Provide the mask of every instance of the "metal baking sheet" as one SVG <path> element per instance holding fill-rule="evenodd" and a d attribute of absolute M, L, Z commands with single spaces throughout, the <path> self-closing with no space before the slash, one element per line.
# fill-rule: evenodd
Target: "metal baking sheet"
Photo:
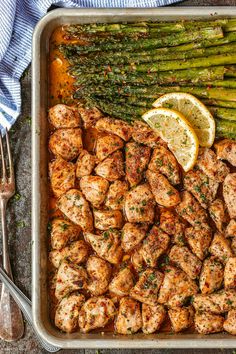
<path fill-rule="evenodd" d="M 165 333 L 159 333 L 150 335 L 138 334 L 126 336 L 109 333 L 95 333 L 83 334 L 79 333 L 65 334 L 56 329 L 49 319 L 49 307 L 47 283 L 47 225 L 48 213 L 47 208 L 48 196 L 47 163 L 48 159 L 47 142 L 48 127 L 47 122 L 48 65 L 49 43 L 50 37 L 55 28 L 64 24 L 79 24 L 101 22 L 121 22 L 149 20 L 160 21 L 170 21 L 184 19 L 212 19 L 222 17 L 236 17 L 236 7 L 169 7 L 167 8 L 132 9 L 60 9 L 52 11 L 41 19 L 35 29 L 33 37 L 32 62 L 32 242 L 32 288 L 33 318 L 35 326 L 42 337 L 50 343 L 63 348 L 162 348 L 231 348 L 236 347 L 236 337 L 224 333 L 205 336 L 196 334 L 179 334 L 173 335 Z"/>

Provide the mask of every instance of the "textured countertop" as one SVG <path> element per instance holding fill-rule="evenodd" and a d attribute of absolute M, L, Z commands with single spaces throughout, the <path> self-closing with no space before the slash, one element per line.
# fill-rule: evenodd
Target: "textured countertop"
<path fill-rule="evenodd" d="M 17 181 L 17 196 L 9 203 L 8 214 L 8 224 L 11 262 L 17 286 L 29 297 L 31 296 L 31 207 L 31 130 L 31 77 L 30 70 L 27 70 L 25 75 L 22 79 L 22 113 L 12 130 L 11 138 Z M 181 354 L 185 353 L 192 354 L 236 354 L 236 349 L 220 349 L 204 350 L 190 349 L 176 350 L 172 349 L 148 350 L 108 350 L 85 350 L 81 349 L 75 350 L 62 350 L 60 354 L 124 354 L 122 353 L 131 354 Z M 31 328 L 25 322 L 25 333 L 22 339 L 14 343 L 7 343 L 0 340 L 0 354 L 10 353 L 17 354 L 42 354 L 47 352 L 40 348 L 35 338 Z M 175 6 L 218 6 L 236 6 L 236 0 L 186 0 Z"/>

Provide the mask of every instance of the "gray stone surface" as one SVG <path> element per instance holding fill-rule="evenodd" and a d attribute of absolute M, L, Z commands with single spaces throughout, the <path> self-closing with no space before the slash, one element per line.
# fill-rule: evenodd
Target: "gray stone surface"
<path fill-rule="evenodd" d="M 31 229 L 30 225 L 31 203 L 31 128 L 30 120 L 31 112 L 31 80 L 30 71 L 28 71 L 22 81 L 22 113 L 14 127 L 11 134 L 11 143 L 13 152 L 16 174 L 18 199 L 17 197 L 9 203 L 8 214 L 9 245 L 11 261 L 16 284 L 29 298 L 31 294 Z M 170 349 L 160 350 L 108 350 L 85 350 L 81 349 L 75 350 L 62 350 L 60 354 L 124 354 L 122 353 L 131 354 L 181 354 L 185 353 L 192 354 L 236 354 L 236 351 L 232 349 L 219 349 L 209 350 L 195 350 L 191 349 L 177 350 Z M 43 354 L 47 352 L 42 350 L 38 344 L 30 327 L 25 322 L 25 334 L 22 339 L 14 343 L 7 343 L 0 340 L 0 354 L 5 354 L 9 353 L 18 354 Z M 179 4 L 179 6 L 229 5 L 236 5 L 236 0 L 187 0 Z"/>

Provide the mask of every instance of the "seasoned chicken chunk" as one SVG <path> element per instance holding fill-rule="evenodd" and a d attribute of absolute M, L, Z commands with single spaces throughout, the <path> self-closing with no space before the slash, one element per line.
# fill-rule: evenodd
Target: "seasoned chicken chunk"
<path fill-rule="evenodd" d="M 94 329 L 98 328 L 102 328 L 106 326 L 114 317 L 116 313 L 116 309 L 112 301 L 108 298 L 101 296 L 99 297 L 92 297 L 85 302 L 80 311 L 79 316 L 79 327 L 82 332 L 88 332 Z"/>
<path fill-rule="evenodd" d="M 75 166 L 72 162 L 68 162 L 59 157 L 57 159 L 50 163 L 49 164 L 49 174 L 51 182 L 52 191 L 56 197 L 59 197 L 68 190 L 75 187 Z"/>
<path fill-rule="evenodd" d="M 210 227 L 206 224 L 207 225 L 201 224 L 203 225 L 192 227 L 190 227 L 185 230 L 185 237 L 193 253 L 201 260 L 202 260 L 206 257 L 208 253 L 208 249 L 211 243 L 212 239 L 212 233 Z"/>
<path fill-rule="evenodd" d="M 236 221 L 235 219 L 231 219 L 228 225 L 227 224 L 226 233 L 226 237 L 236 237 Z"/>
<path fill-rule="evenodd" d="M 115 332 L 121 334 L 132 334 L 137 332 L 142 326 L 142 318 L 140 308 L 140 304 L 136 301 L 134 299 L 127 297 L 125 297 L 120 300 L 119 309 L 117 317 L 115 321 Z"/>
<path fill-rule="evenodd" d="M 156 148 L 157 147 L 161 144 L 161 145 L 166 143 L 156 134 L 154 130 L 149 127 L 145 122 L 138 120 L 140 121 L 134 121 L 133 128 L 132 136 L 133 140 L 137 142 L 137 143 L 144 144 L 152 148 Z"/>
<path fill-rule="evenodd" d="M 168 313 L 173 331 L 176 333 L 180 332 L 188 328 L 193 324 L 194 316 L 194 311 L 192 307 L 190 306 L 188 307 L 178 307 L 170 309 L 169 309 Z"/>
<path fill-rule="evenodd" d="M 71 107 L 64 104 L 57 104 L 49 109 L 48 114 L 50 123 L 56 128 L 75 128 L 79 126 L 80 126 L 81 122 L 80 116 L 78 111 L 75 107 Z"/>
<path fill-rule="evenodd" d="M 107 135 L 102 135 L 97 138 L 96 145 L 96 155 L 98 159 L 98 160 L 102 161 L 103 160 L 111 154 L 116 151 L 122 148 L 123 148 L 124 144 L 123 140 L 118 136 L 113 134 L 109 134 Z"/>
<path fill-rule="evenodd" d="M 221 199 L 217 199 L 213 201 L 209 207 L 209 213 L 215 224 L 218 230 L 218 231 L 223 232 L 225 225 L 225 224 L 227 221 L 226 207 L 224 203 Z"/>
<path fill-rule="evenodd" d="M 215 234 L 209 249 L 210 253 L 217 258 L 223 263 L 227 263 L 226 262 L 229 258 L 233 256 L 233 253 L 229 242 L 224 236 L 224 235 L 218 232 Z"/>
<path fill-rule="evenodd" d="M 98 120 L 95 127 L 99 131 L 103 131 L 105 132 L 114 134 L 118 136 L 124 140 L 127 141 L 131 138 L 133 127 L 123 121 L 118 119 L 108 118 L 103 118 L 99 120 Z"/>
<path fill-rule="evenodd" d="M 164 277 L 162 273 L 154 269 L 146 269 L 141 275 L 138 281 L 132 289 L 131 288 L 130 295 L 131 297 L 141 302 L 151 305 L 156 305 L 158 304 L 157 297 L 158 292 L 161 285 Z"/>
<path fill-rule="evenodd" d="M 140 252 L 147 265 L 150 267 L 155 267 L 157 266 L 157 262 L 159 258 L 162 254 L 166 252 L 167 249 L 169 244 L 170 238 L 166 233 L 156 226 L 154 225 L 150 231 L 148 235 L 143 242 Z"/>
<path fill-rule="evenodd" d="M 125 252 L 128 252 L 132 250 L 143 240 L 146 235 L 148 229 L 148 225 L 146 224 L 130 223 L 126 223 L 123 228 L 122 231 L 122 238 L 121 245 Z"/>
<path fill-rule="evenodd" d="M 62 261 L 58 269 L 56 280 L 55 295 L 58 300 L 59 300 L 66 296 L 72 292 L 81 289 L 86 289 L 87 287 L 87 274 L 86 270 L 82 267 L 74 264 L 73 263 L 69 263 L 65 260 L 63 261 Z"/>
<path fill-rule="evenodd" d="M 236 173 L 230 173 L 232 174 L 228 174 L 224 181 L 223 186 L 223 194 L 225 202 L 227 206 L 230 217 L 231 219 L 236 218 Z"/>
<path fill-rule="evenodd" d="M 54 267 L 58 268 L 59 267 L 62 260 L 66 258 L 68 260 L 73 263 L 78 264 L 85 262 L 88 256 L 89 251 L 89 247 L 88 246 L 83 240 L 79 240 L 71 243 L 67 246 L 63 248 L 60 250 L 54 250 L 49 253 L 49 258 Z"/>
<path fill-rule="evenodd" d="M 171 207 L 175 206 L 180 202 L 180 198 L 179 193 L 169 182 L 167 178 L 160 174 L 152 171 L 151 170 L 147 170 L 146 175 L 146 177 L 149 183 L 153 194 L 157 203 L 163 206 L 167 207 Z"/>
<path fill-rule="evenodd" d="M 202 207 L 206 209 L 209 205 L 215 198 L 219 185 L 219 183 L 215 180 L 210 178 L 199 170 L 195 171 L 191 170 L 192 171 L 187 172 L 184 178 L 184 187 L 185 187 L 187 191 L 191 192 L 201 205 Z"/>
<path fill-rule="evenodd" d="M 224 275 L 224 284 L 226 289 L 231 288 L 236 288 L 236 257 L 229 257 L 227 261 L 225 266 Z"/>
<path fill-rule="evenodd" d="M 136 271 L 137 272 L 141 272 L 146 266 L 146 264 L 144 260 L 140 251 L 142 250 L 140 248 L 133 251 L 131 258 L 131 262 L 133 266 Z"/>
<path fill-rule="evenodd" d="M 131 187 L 132 187 L 140 183 L 143 178 L 144 171 L 146 170 L 150 157 L 151 151 L 150 147 L 145 146 L 137 143 L 135 142 L 130 142 L 126 144 L 125 154 L 126 172 L 126 178 L 128 181 Z"/>
<path fill-rule="evenodd" d="M 85 240 L 89 243 L 90 243 L 95 252 L 102 258 L 113 264 L 118 264 L 121 260 L 123 253 L 122 249 L 120 245 L 120 232 L 114 229 L 111 229 L 106 231 L 99 235 L 97 235 L 85 232 L 84 235 Z"/>
<path fill-rule="evenodd" d="M 202 264 L 201 262 L 187 247 L 183 246 L 174 245 L 171 249 L 169 255 L 170 260 L 178 266 L 192 279 L 193 279 L 197 278 L 201 270 L 201 266 Z"/>
<path fill-rule="evenodd" d="M 232 240 L 231 245 L 232 250 L 235 256 L 236 256 L 236 238 L 235 236 Z"/>
<path fill-rule="evenodd" d="M 134 278 L 133 274 L 129 268 L 124 268 L 118 272 L 112 280 L 109 286 L 109 291 L 114 294 L 118 296 L 125 296 L 129 295 L 130 290 L 134 285 Z"/>
<path fill-rule="evenodd" d="M 166 317 L 166 311 L 163 305 L 156 305 L 152 306 L 144 303 L 142 305 L 142 320 L 143 324 L 142 329 L 143 333 L 148 334 L 154 333 L 155 332 L 159 330 Z"/>
<path fill-rule="evenodd" d="M 85 176 L 80 179 L 80 188 L 82 192 L 85 197 L 94 207 L 98 207 L 104 202 L 109 186 L 109 182 L 105 179 L 103 177 L 97 176 Z"/>
<path fill-rule="evenodd" d="M 207 294 L 212 293 L 217 290 L 221 288 L 223 282 L 224 274 L 224 268 L 221 262 L 217 260 L 217 259 L 213 257 L 210 257 L 204 260 L 200 276 L 199 282 L 199 286 L 202 293 L 203 294 Z"/>
<path fill-rule="evenodd" d="M 148 166 L 149 169 L 154 172 L 160 173 L 166 176 L 168 180 L 169 180 L 171 184 L 175 185 L 180 183 L 180 171 L 178 163 L 176 159 L 172 153 L 164 146 L 159 145 L 158 147 L 154 149 L 151 159 L 151 160 Z"/>
<path fill-rule="evenodd" d="M 185 191 L 182 194 L 182 201 L 178 205 L 176 208 L 177 213 L 182 217 L 188 221 L 192 226 L 197 225 L 208 222 L 207 221 L 207 214 L 206 212 L 201 206 L 198 202 L 189 192 Z"/>
<path fill-rule="evenodd" d="M 232 309 L 236 309 L 236 290 L 232 289 L 228 290 L 223 289 L 215 293 L 209 294 L 208 295 L 198 294 L 194 295 L 193 304 L 194 307 L 196 311 L 203 311 L 211 312 L 217 314 L 221 314 L 229 311 Z"/>
<path fill-rule="evenodd" d="M 81 227 L 83 231 L 92 231 L 93 229 L 93 217 L 88 203 L 79 190 L 75 189 L 71 189 L 61 196 L 57 204 L 59 209 L 73 222 Z"/>
<path fill-rule="evenodd" d="M 124 199 L 125 194 L 128 190 L 128 183 L 125 181 L 123 181 L 117 180 L 110 185 L 107 195 L 105 203 L 106 207 L 113 210 L 121 210 L 123 209 Z"/>
<path fill-rule="evenodd" d="M 82 119 L 85 130 L 86 129 L 90 128 L 95 126 L 96 122 L 103 117 L 103 114 L 95 107 L 90 108 L 81 106 L 79 106 L 78 109 L 78 111 Z"/>
<path fill-rule="evenodd" d="M 196 313 L 194 317 L 195 327 L 198 333 L 203 334 L 217 333 L 222 331 L 223 327 L 224 317 L 206 312 L 202 313 L 201 311 L 200 313 Z"/>
<path fill-rule="evenodd" d="M 50 137 L 49 142 L 49 147 L 52 152 L 56 157 L 60 157 L 68 161 L 73 160 L 77 158 L 83 147 L 82 142 L 82 136 L 81 129 L 79 128 L 65 128 L 63 129 L 59 129 L 54 132 Z"/>
<path fill-rule="evenodd" d="M 154 198 L 148 185 L 147 184 L 143 184 L 134 188 L 127 193 L 126 193 L 124 206 L 125 212 L 128 222 L 134 222 L 141 223 L 143 222 L 152 223 L 154 219 L 155 207 L 155 203 Z"/>
<path fill-rule="evenodd" d="M 94 168 L 96 163 L 96 160 L 95 156 L 91 155 L 87 150 L 82 150 L 77 160 L 76 165 L 76 177 L 79 178 L 84 177 L 82 176 L 87 176 L 91 174 Z"/>
<path fill-rule="evenodd" d="M 55 317 L 55 325 L 61 330 L 65 332 L 70 333 L 75 332 L 78 328 L 78 326 L 79 312 L 81 308 L 85 301 L 85 299 L 83 295 L 75 292 L 73 293 L 67 297 L 63 298 L 60 302 L 56 310 Z"/>
<path fill-rule="evenodd" d="M 110 228 L 114 228 L 121 229 L 123 225 L 123 218 L 122 213 L 118 210 L 110 210 L 112 211 L 106 210 L 94 210 L 94 222 L 95 228 L 96 228 L 100 230 L 106 230 Z"/>
<path fill-rule="evenodd" d="M 236 142 L 235 140 L 225 139 L 216 143 L 214 146 L 216 150 L 217 158 L 220 159 L 228 161 L 232 166 L 236 167 Z"/>
<path fill-rule="evenodd" d="M 116 151 L 104 160 L 97 165 L 95 169 L 96 174 L 112 182 L 116 180 L 121 178 L 124 174 L 124 160 L 123 155 L 121 151 Z"/>
<path fill-rule="evenodd" d="M 218 160 L 216 154 L 211 149 L 201 147 L 203 148 L 199 148 L 198 158 L 196 164 L 197 168 L 198 168 L 211 179 L 213 179 L 218 182 L 223 182 L 225 178 L 230 171 L 226 164 L 221 161 Z"/>
<path fill-rule="evenodd" d="M 227 317 L 223 324 L 223 329 L 229 333 L 233 335 L 236 335 L 236 310 L 230 310 L 227 315 Z"/>
<path fill-rule="evenodd" d="M 110 263 L 96 256 L 90 256 L 87 262 L 86 266 L 89 277 L 90 277 L 88 285 L 88 289 L 93 296 L 96 296 L 104 294 L 108 289 L 109 281 L 110 281 L 112 269 Z"/>
<path fill-rule="evenodd" d="M 184 223 L 180 220 L 179 216 L 174 214 L 173 212 L 168 209 L 162 208 L 160 211 L 160 227 L 163 231 L 172 236 L 172 242 L 179 245 L 184 245 L 185 241 L 184 235 L 185 227 L 186 227 Z"/>
<path fill-rule="evenodd" d="M 68 243 L 77 240 L 80 236 L 81 232 L 81 228 L 67 220 L 59 218 L 55 218 L 57 219 L 53 219 L 49 224 L 49 226 L 51 233 L 51 245 L 53 249 L 59 250 L 66 246 Z"/>

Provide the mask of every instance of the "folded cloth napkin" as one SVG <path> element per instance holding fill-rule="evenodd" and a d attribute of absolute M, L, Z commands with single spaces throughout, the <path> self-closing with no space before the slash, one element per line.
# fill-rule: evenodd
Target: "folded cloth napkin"
<path fill-rule="evenodd" d="M 1 35 L 0 44 L 0 129 L 3 133 L 6 127 L 8 130 L 13 125 L 21 111 L 21 96 L 19 79 L 31 60 L 31 42 L 33 30 L 38 20 L 45 14 L 51 5 L 56 5 L 60 7 L 139 7 L 154 7 L 168 5 L 181 0 L 66 0 L 62 1 L 56 0 L 0 0 L 0 15 L 1 13 L 0 30 Z"/>

